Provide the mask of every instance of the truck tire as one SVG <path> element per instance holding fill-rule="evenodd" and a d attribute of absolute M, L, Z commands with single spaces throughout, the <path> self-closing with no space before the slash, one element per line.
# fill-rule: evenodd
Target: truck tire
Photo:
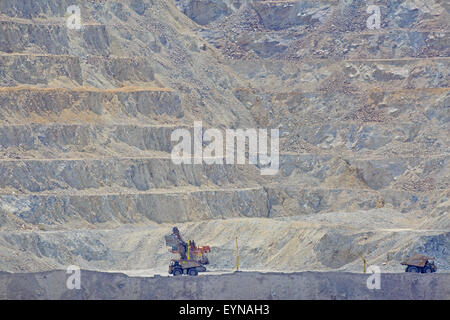
<path fill-rule="evenodd" d="M 197 276 L 198 274 L 198 270 L 197 272 L 196 268 L 192 268 L 188 270 L 188 274 L 191 276 Z"/>
<path fill-rule="evenodd" d="M 423 270 L 424 273 L 432 273 L 433 271 L 431 267 L 429 266 L 425 266 L 425 268 Z"/>
<path fill-rule="evenodd" d="M 419 273 L 420 273 L 420 271 L 417 267 L 413 266 L 408 266 L 406 270 L 406 272 Z"/>
<path fill-rule="evenodd" d="M 184 273 L 183 272 L 181 269 L 177 268 L 173 270 L 173 276 L 180 276 Z"/>

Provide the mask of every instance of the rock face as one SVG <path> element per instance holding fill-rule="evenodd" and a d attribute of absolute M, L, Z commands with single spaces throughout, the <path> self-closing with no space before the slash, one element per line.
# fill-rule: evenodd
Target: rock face
<path fill-rule="evenodd" d="M 70 290 L 65 286 L 68 276 L 65 272 L 59 271 L 24 274 L 16 274 L 0 273 L 0 299 L 68 299 L 75 300 L 82 299 L 97 300 L 106 299 L 113 300 L 117 299 L 174 300 L 180 299 L 193 301 L 202 299 L 215 300 L 237 300 L 241 299 L 272 300 L 301 300 L 305 299 L 338 300 L 347 300 L 352 299 L 365 300 L 369 299 L 374 300 L 398 299 L 403 300 L 450 299 L 450 274 L 436 274 L 423 276 L 411 274 L 382 274 L 380 280 L 381 288 L 377 290 L 368 290 L 366 284 L 369 275 L 344 273 L 322 273 L 312 272 L 285 274 L 279 273 L 251 273 L 243 272 L 221 275 L 207 275 L 196 278 L 184 277 L 177 279 L 167 277 L 149 278 L 135 278 L 116 273 L 104 273 L 81 270 L 81 290 Z M 178 310 L 171 310 L 172 314 L 176 316 Z"/>
<path fill-rule="evenodd" d="M 381 29 L 367 29 L 367 1 L 235 1 L 227 0 L 27 1 L 1 0 L 0 6 L 0 272 L 41 272 L 76 264 L 83 268 L 145 273 L 166 272 L 169 256 L 162 239 L 175 223 L 187 238 L 213 247 L 210 270 L 230 270 L 234 269 L 235 237 L 239 237 L 243 269 L 288 271 L 315 270 L 362 271 L 361 257 L 389 272 L 403 272 L 399 262 L 415 252 L 436 257 L 439 271 L 450 270 L 449 167 L 450 82 L 449 12 L 443 1 L 377 1 L 381 14 Z M 193 129 L 194 121 L 202 121 L 205 128 L 280 128 L 280 170 L 275 176 L 261 176 L 257 165 L 175 165 L 169 156 L 175 144 L 170 135 L 177 128 Z M 83 26 L 80 31 L 66 28 L 67 6 L 79 4 Z M 417 298 L 414 292 L 392 291 L 399 295 L 370 295 L 366 298 Z M 324 283 L 315 274 L 293 276 L 294 280 Z M 326 298 L 352 298 L 357 292 L 342 296 L 339 288 Z M 290 276 L 270 275 L 267 281 L 288 281 Z M 4 297 L 25 297 L 29 293 L 20 290 Z M 116 275 L 88 273 L 94 277 L 124 277 Z M 436 297 L 423 279 L 428 298 Z M 270 293 L 264 288 L 259 297 L 270 298 Z M 259 275 L 241 275 L 253 282 Z M 287 297 L 277 290 L 272 297 Z M 89 298 L 104 297 L 89 291 Z M 392 275 L 403 284 L 404 276 Z M 323 297 L 318 288 L 312 296 Z M 126 281 L 164 281 L 127 279 Z M 214 281 L 209 276 L 199 281 Z M 141 298 L 149 297 L 144 289 Z"/>

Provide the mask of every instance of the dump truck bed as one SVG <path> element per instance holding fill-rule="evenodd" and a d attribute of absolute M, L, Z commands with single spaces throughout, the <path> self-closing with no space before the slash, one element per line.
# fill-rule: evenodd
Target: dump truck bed
<path fill-rule="evenodd" d="M 434 258 L 433 257 L 429 257 L 419 254 L 418 254 L 409 258 L 401 263 L 403 265 L 415 266 L 419 267 L 423 267 L 425 266 L 427 261 L 430 260 L 434 260 Z"/>

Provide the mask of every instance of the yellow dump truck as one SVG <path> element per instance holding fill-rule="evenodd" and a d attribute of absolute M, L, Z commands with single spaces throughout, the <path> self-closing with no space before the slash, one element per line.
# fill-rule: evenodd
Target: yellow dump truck
<path fill-rule="evenodd" d="M 169 270 L 168 272 L 174 276 L 180 276 L 184 274 L 192 276 L 197 276 L 199 271 L 200 272 L 205 272 L 206 268 L 198 262 L 194 260 L 190 260 L 173 259 L 171 262 L 169 266 Z"/>
<path fill-rule="evenodd" d="M 169 265 L 169 270 L 168 272 L 174 276 L 179 276 L 185 274 L 192 276 L 197 276 L 199 272 L 205 272 L 206 268 L 203 266 L 209 263 L 207 255 L 211 250 L 209 246 L 197 246 L 194 241 L 185 242 L 182 237 L 177 227 L 173 227 L 172 234 L 165 236 L 166 245 L 172 248 L 168 252 L 179 255 L 181 259 L 172 259 Z"/>

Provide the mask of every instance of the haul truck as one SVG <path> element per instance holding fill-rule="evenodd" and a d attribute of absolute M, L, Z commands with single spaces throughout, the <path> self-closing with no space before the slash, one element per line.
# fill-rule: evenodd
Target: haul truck
<path fill-rule="evenodd" d="M 437 271 L 437 268 L 434 262 L 434 258 L 425 256 L 420 254 L 417 254 L 403 262 L 400 264 L 408 266 L 405 268 L 405 272 L 421 273 L 432 273 Z"/>
<path fill-rule="evenodd" d="M 210 246 L 203 246 L 197 247 L 194 241 L 185 242 L 182 237 L 177 227 L 173 227 L 172 234 L 165 236 L 166 245 L 170 247 L 169 252 L 179 255 L 180 259 L 172 259 L 170 263 L 168 272 L 174 276 L 180 276 L 184 274 L 192 276 L 197 276 L 199 272 L 207 271 L 205 265 L 210 264 L 207 255 L 210 251 Z"/>

